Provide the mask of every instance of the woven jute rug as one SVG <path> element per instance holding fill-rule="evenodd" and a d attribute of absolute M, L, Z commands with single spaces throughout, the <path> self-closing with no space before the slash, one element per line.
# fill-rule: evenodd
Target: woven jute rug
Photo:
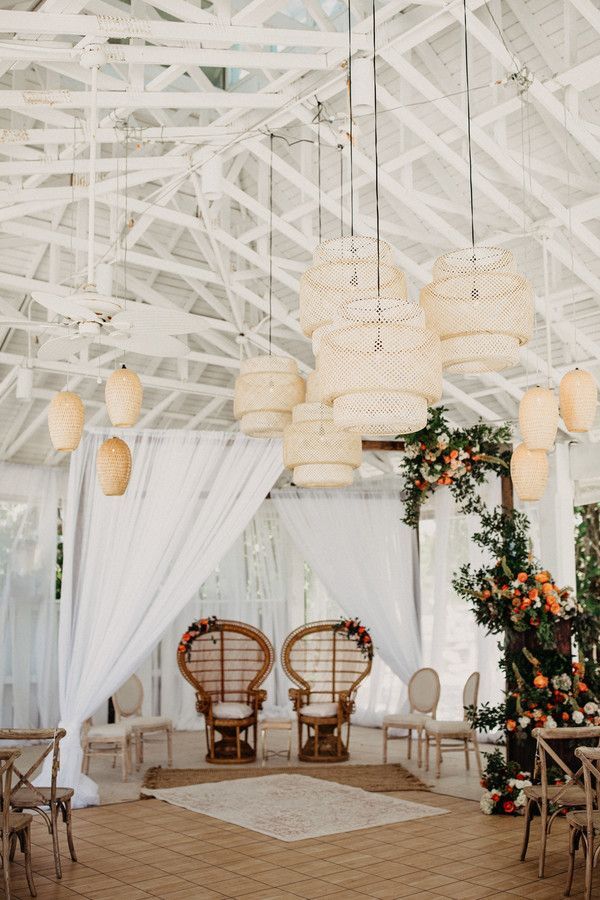
<path fill-rule="evenodd" d="M 311 764 L 300 767 L 255 768 L 207 769 L 171 769 L 159 767 L 148 768 L 141 788 L 150 790 L 183 787 L 193 785 L 267 776 L 277 774 L 302 775 L 359 788 L 369 792 L 380 792 L 428 790 L 427 786 L 417 777 L 398 764 L 358 765 L 351 764 L 316 766 Z"/>

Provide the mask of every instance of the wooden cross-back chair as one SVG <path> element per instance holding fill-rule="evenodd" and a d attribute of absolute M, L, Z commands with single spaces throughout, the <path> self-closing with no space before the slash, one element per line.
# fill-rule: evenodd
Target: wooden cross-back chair
<path fill-rule="evenodd" d="M 274 660 L 274 649 L 267 637 L 254 626 L 231 620 L 200 620 L 206 630 L 196 635 L 191 628 L 184 636 L 187 640 L 179 645 L 177 656 L 179 668 L 183 676 L 196 690 L 196 710 L 206 718 L 207 762 L 218 764 L 238 764 L 256 760 L 258 715 L 267 694 L 260 687 L 271 671 Z"/>
<path fill-rule="evenodd" d="M 3 870 L 4 888 L 5 897 L 10 900 L 11 894 L 10 863 L 14 856 L 17 840 L 24 855 L 26 875 L 31 896 L 37 896 L 33 878 L 31 852 L 31 835 L 30 830 L 32 818 L 30 814 L 19 812 L 11 812 L 11 797 L 15 760 L 20 756 L 21 750 L 14 748 L 0 749 L 0 856 Z"/>
<path fill-rule="evenodd" d="M 581 842 L 582 843 L 585 857 L 585 885 L 584 894 L 585 900 L 592 900 L 593 869 L 600 854 L 600 845 L 597 839 L 600 833 L 600 748 L 579 746 L 574 753 L 582 765 L 581 770 L 583 774 L 585 806 L 581 809 L 570 809 L 567 813 L 567 822 L 569 826 L 569 863 L 565 896 L 570 896 L 573 880 L 576 853 Z"/>
<path fill-rule="evenodd" d="M 19 812 L 29 810 L 38 814 L 43 818 L 52 837 L 55 870 L 57 878 L 62 877 L 58 829 L 58 821 L 61 816 L 66 827 L 67 841 L 72 860 L 77 861 L 72 832 L 71 802 L 74 792 L 74 788 L 57 786 L 57 780 L 60 764 L 60 742 L 66 735 L 65 728 L 24 730 L 14 729 L 0 729 L 0 741 L 28 742 L 39 745 L 37 754 L 28 766 L 19 767 L 13 763 L 13 779 L 10 802 L 13 809 Z M 52 756 L 50 786 L 40 786 L 33 784 L 32 780 L 38 773 L 46 758 Z"/>
<path fill-rule="evenodd" d="M 358 686 L 370 672 L 372 663 L 353 639 L 349 639 L 345 631 L 335 629 L 340 624 L 332 619 L 307 624 L 296 629 L 285 640 L 281 655 L 283 670 L 298 687 L 290 689 L 289 694 L 297 714 L 299 750 L 299 760 L 312 762 L 339 762 L 349 759 L 350 722 Z"/>

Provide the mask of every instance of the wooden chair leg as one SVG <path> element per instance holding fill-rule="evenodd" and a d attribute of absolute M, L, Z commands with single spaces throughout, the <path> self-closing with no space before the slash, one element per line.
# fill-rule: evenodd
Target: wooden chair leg
<path fill-rule="evenodd" d="M 388 726 L 384 724 L 382 732 L 383 734 L 383 764 L 387 763 L 387 752 L 388 730 Z"/>
<path fill-rule="evenodd" d="M 474 753 L 478 771 L 479 776 L 481 780 L 483 773 L 482 764 L 481 760 L 481 756 L 478 744 L 477 735 L 474 731 L 471 736 L 471 742 L 473 746 Z"/>
<path fill-rule="evenodd" d="M 173 731 L 172 727 L 168 727 L 166 732 L 167 738 L 167 755 L 168 767 L 173 767 Z"/>
<path fill-rule="evenodd" d="M 61 880 L 62 874 L 60 855 L 60 851 L 58 835 L 58 805 L 55 803 L 51 805 L 50 813 L 51 821 L 51 830 L 53 850 L 54 861 L 56 877 Z"/>
<path fill-rule="evenodd" d="M 10 900 L 11 895 L 10 888 L 10 864 L 9 860 L 10 856 L 10 836 L 6 833 L 2 833 L 2 853 L 3 875 L 5 893 L 7 900 Z"/>
<path fill-rule="evenodd" d="M 408 728 L 407 743 L 407 759 L 410 760 L 412 756 L 412 729 Z"/>
<path fill-rule="evenodd" d="M 319 728 L 318 724 L 314 724 L 314 754 L 317 759 L 319 755 L 318 744 L 319 732 Z"/>
<path fill-rule="evenodd" d="M 144 736 L 142 731 L 139 731 L 137 735 L 138 752 L 137 759 L 140 766 L 144 763 Z"/>
<path fill-rule="evenodd" d="M 533 802 L 528 799 L 526 803 L 524 814 L 525 823 L 524 824 L 524 831 L 520 859 L 521 861 L 525 861 L 529 841 L 531 826 L 531 822 L 533 815 Z"/>
<path fill-rule="evenodd" d="M 302 750 L 302 723 L 300 718 L 298 717 L 297 723 L 298 729 L 298 753 L 300 754 Z"/>
<path fill-rule="evenodd" d="M 30 826 L 28 825 L 24 832 L 24 851 L 26 875 L 30 893 L 34 898 L 37 894 L 33 878 L 32 865 L 31 839 Z"/>
<path fill-rule="evenodd" d="M 564 896 L 570 896 L 574 874 L 576 847 L 576 835 L 577 829 L 571 825 L 569 831 L 569 860 L 567 874 L 567 880 L 564 892 Z"/>
<path fill-rule="evenodd" d="M 470 765 L 469 752 L 468 739 L 464 739 L 463 743 L 464 745 L 465 766 L 467 771 L 470 771 Z"/>
<path fill-rule="evenodd" d="M 425 769 L 427 773 L 430 768 L 430 737 L 426 730 L 425 733 Z"/>
<path fill-rule="evenodd" d="M 292 740 L 292 733 L 291 726 L 288 732 L 288 737 L 287 758 L 289 762 L 291 760 Z"/>
<path fill-rule="evenodd" d="M 594 836 L 593 832 L 587 834 L 585 865 L 585 887 L 584 894 L 585 900 L 592 900 L 592 887 L 593 875 L 594 853 Z"/>
<path fill-rule="evenodd" d="M 75 862 L 77 861 L 77 857 L 74 844 L 72 829 L 72 809 L 71 800 L 69 799 L 63 801 L 63 818 L 66 828 L 67 840 L 71 858 Z"/>
<path fill-rule="evenodd" d="M 435 771 L 436 778 L 440 778 L 441 776 L 442 751 L 441 744 L 441 737 L 436 734 L 436 773 Z"/>
<path fill-rule="evenodd" d="M 418 727 L 417 732 L 417 762 L 418 768 L 422 768 L 422 751 L 423 729 Z"/>
<path fill-rule="evenodd" d="M 242 758 L 241 754 L 240 731 L 239 726 L 236 726 L 236 755 L 238 762 Z"/>
<path fill-rule="evenodd" d="M 129 750 L 129 743 L 126 738 L 121 742 L 122 766 L 122 778 L 123 782 L 128 781 L 128 762 L 127 758 Z"/>
<path fill-rule="evenodd" d="M 542 805 L 541 810 L 541 823 L 540 846 L 539 856 L 538 875 L 539 879 L 544 877 L 547 838 L 548 822 L 548 810 L 547 805 Z"/>

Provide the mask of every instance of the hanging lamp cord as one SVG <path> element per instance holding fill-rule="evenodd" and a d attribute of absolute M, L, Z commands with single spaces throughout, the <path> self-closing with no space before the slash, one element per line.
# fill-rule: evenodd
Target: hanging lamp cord
<path fill-rule="evenodd" d="M 269 290 L 268 297 L 269 319 L 268 339 L 269 343 L 269 356 L 271 356 L 272 350 L 272 292 L 273 270 L 273 141 L 274 135 L 270 132 L 270 156 L 269 179 Z"/>
<path fill-rule="evenodd" d="M 375 190 L 376 222 L 377 258 L 377 290 L 378 308 L 380 308 L 380 214 L 379 187 L 379 162 L 378 139 L 377 96 L 377 77 L 376 54 L 376 0 L 372 1 L 372 38 L 373 60 L 373 94 L 374 116 L 374 154 L 375 176 L 374 180 Z"/>
<path fill-rule="evenodd" d="M 348 0 L 348 52 L 347 75 L 349 113 L 349 151 L 350 173 L 350 235 L 354 236 L 354 196 L 353 173 L 353 112 L 352 89 L 352 25 L 351 0 Z"/>
<path fill-rule="evenodd" d="M 319 100 L 317 108 L 317 166 L 318 170 L 317 174 L 318 184 L 318 240 L 320 245 L 322 238 L 322 177 L 321 154 L 321 124 L 322 104 Z"/>
<path fill-rule="evenodd" d="M 344 238 L 344 204 L 343 206 L 344 169 L 343 144 L 340 144 L 338 148 L 340 152 L 340 236 Z"/>
<path fill-rule="evenodd" d="M 469 52 L 468 35 L 467 4 L 466 0 L 463 0 L 464 34 L 465 68 L 466 81 L 465 85 L 466 89 L 467 121 L 468 156 L 469 178 L 470 204 L 471 230 L 471 241 L 473 248 L 475 245 L 474 208 L 473 169 L 471 126 L 470 76 L 469 67 Z"/>

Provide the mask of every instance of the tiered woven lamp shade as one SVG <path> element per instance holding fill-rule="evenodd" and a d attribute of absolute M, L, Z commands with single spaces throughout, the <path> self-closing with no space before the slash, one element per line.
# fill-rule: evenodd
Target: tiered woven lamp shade
<path fill-rule="evenodd" d="M 285 426 L 291 423 L 293 408 L 305 400 L 305 381 L 300 377 L 296 361 L 286 357 L 264 355 L 244 360 L 241 365 L 240 374 L 235 382 L 234 405 L 234 417 L 240 421 L 240 430 L 248 436 L 265 438 L 282 436 Z"/>
<path fill-rule="evenodd" d="M 132 466 L 132 460 L 130 450 L 127 444 L 119 438 L 113 437 L 104 442 L 98 450 L 96 462 L 97 475 L 103 492 L 106 496 L 122 496 L 125 492 L 129 482 Z"/>
<path fill-rule="evenodd" d="M 307 376 L 306 383 L 306 403 L 310 404 L 317 403 L 322 403 L 320 383 L 319 375 L 316 369 Z"/>
<path fill-rule="evenodd" d="M 524 277 L 516 272 L 512 254 L 504 249 L 478 246 L 452 252 L 439 258 L 433 266 L 433 282 L 422 289 L 421 304 L 425 310 L 428 326 L 440 336 L 443 368 L 452 373 L 479 373 L 502 370 L 517 365 L 519 347 L 530 340 L 533 329 L 533 296 L 530 284 Z"/>
<path fill-rule="evenodd" d="M 117 427 L 130 427 L 136 424 L 139 418 L 142 406 L 143 390 L 141 382 L 137 374 L 123 365 L 122 368 L 114 371 L 107 380 L 105 388 L 105 399 L 108 413 L 111 423 Z"/>
<path fill-rule="evenodd" d="M 565 374 L 561 380 L 559 389 L 561 414 L 568 430 L 572 432 L 585 432 L 591 429 L 595 420 L 597 404 L 597 386 L 594 377 L 585 370 L 575 369 Z"/>
<path fill-rule="evenodd" d="M 293 469 L 293 481 L 298 487 L 313 488 L 332 488 L 348 486 L 353 483 L 353 470 L 361 465 L 362 457 L 362 442 L 360 436 L 345 432 L 335 425 L 331 407 L 317 402 L 300 404 L 293 409 L 292 423 L 284 429 L 284 466 Z"/>
<path fill-rule="evenodd" d="M 81 399 L 77 394 L 67 391 L 63 391 L 58 393 L 53 397 L 49 407 L 48 416 L 48 426 L 53 447 L 58 451 L 69 452 L 76 450 L 80 442 L 84 425 L 84 405 Z"/>
<path fill-rule="evenodd" d="M 334 323 L 327 328 L 321 342 L 318 369 L 322 398 L 327 402 L 333 402 L 333 414 L 336 425 L 353 433 L 367 435 L 394 435 L 412 433 L 426 426 L 428 404 L 439 401 L 442 393 L 442 378 L 439 337 L 426 328 L 423 310 L 418 305 L 402 300 L 374 298 L 352 301 L 345 306 Z"/>
<path fill-rule="evenodd" d="M 314 265 L 303 274 L 300 283 L 300 323 L 304 334 L 313 338 L 313 350 L 317 356 L 319 334 L 322 328 L 333 321 L 342 307 L 352 299 L 375 295 L 378 290 L 378 274 L 377 241 L 374 237 L 348 236 L 320 243 L 314 254 Z M 379 295 L 388 298 L 406 298 L 406 280 L 403 272 L 393 264 L 393 253 L 389 244 L 379 241 Z"/>
<path fill-rule="evenodd" d="M 552 389 L 536 386 L 526 391 L 520 402 L 519 411 L 519 424 L 523 441 L 529 450 L 539 450 L 550 451 L 554 445 L 557 431 L 559 416 L 558 399 Z"/>
<path fill-rule="evenodd" d="M 514 487 L 520 500 L 525 501 L 536 501 L 542 498 L 547 485 L 549 468 L 547 454 L 542 450 L 529 450 L 523 442 L 514 449 L 510 463 L 510 472 Z"/>

